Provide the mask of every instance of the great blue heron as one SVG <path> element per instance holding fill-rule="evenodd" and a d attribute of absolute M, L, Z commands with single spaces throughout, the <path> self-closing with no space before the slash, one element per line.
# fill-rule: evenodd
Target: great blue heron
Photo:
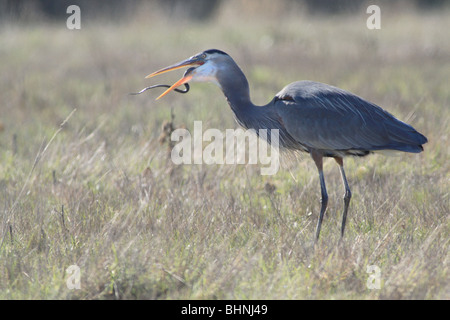
<path fill-rule="evenodd" d="M 248 82 L 243 72 L 231 57 L 225 52 L 215 49 L 210 49 L 195 55 L 185 60 L 150 74 L 146 78 L 184 67 L 192 66 L 183 77 L 157 98 L 161 98 L 177 87 L 190 81 L 205 82 L 213 82 L 221 88 L 239 124 L 246 129 L 268 129 L 278 129 L 280 140 L 279 145 L 287 149 L 304 151 L 310 154 L 318 169 L 321 189 L 321 206 L 315 234 L 315 242 L 319 239 L 321 227 L 328 200 L 323 170 L 323 157 L 333 157 L 339 166 L 342 179 L 345 190 L 343 215 L 341 229 L 341 239 L 344 234 L 348 209 L 351 197 L 351 192 L 346 177 L 343 165 L 343 157 L 350 155 L 355 156 L 365 156 L 375 151 L 390 150 L 417 153 L 423 151 L 422 144 L 427 143 L 427 138 L 418 132 L 411 126 L 397 119 L 392 115 L 378 106 L 344 90 L 326 84 L 310 81 L 300 81 L 292 83 L 283 88 L 266 106 L 256 106 L 251 102 Z"/>

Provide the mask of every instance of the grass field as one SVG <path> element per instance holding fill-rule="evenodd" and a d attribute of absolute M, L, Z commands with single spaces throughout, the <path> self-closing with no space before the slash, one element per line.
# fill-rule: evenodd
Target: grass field
<path fill-rule="evenodd" d="M 81 30 L 69 31 L 64 22 L 0 25 L 0 241 L 0 299 L 449 299 L 450 88 L 450 67 L 449 12 L 382 11 L 381 31 L 366 29 L 367 13 L 337 17 L 309 17 L 299 12 L 256 8 L 260 17 L 245 18 L 253 8 L 236 11 L 231 5 L 222 7 L 218 19 L 203 23 L 165 17 L 148 8 L 129 21 L 83 21 Z M 324 164 L 330 201 L 318 245 L 313 245 L 314 230 L 320 205 L 320 188 L 316 168 L 308 155 L 288 164 L 274 176 L 261 176 L 257 165 L 173 165 L 168 140 L 162 126 L 174 115 L 173 126 L 192 129 L 194 120 L 203 120 L 203 127 L 223 130 L 238 127 L 220 90 L 211 84 L 194 84 L 187 96 L 174 93 L 154 102 L 163 89 L 137 96 L 127 95 L 155 83 L 173 84 L 183 72 L 175 72 L 145 81 L 145 75 L 210 47 L 228 51 L 248 76 L 254 103 L 266 104 L 285 84 L 307 78 L 341 87 L 374 102 L 415 127 L 430 139 L 423 153 L 387 157 L 380 155 L 346 159 L 346 171 L 353 194 L 344 241 L 338 246 L 343 192 L 338 168 L 331 159 Z M 66 269 L 73 264 L 80 268 L 80 289 L 68 289 Z M 381 289 L 369 289 L 367 267 L 374 265 L 380 269 Z"/>

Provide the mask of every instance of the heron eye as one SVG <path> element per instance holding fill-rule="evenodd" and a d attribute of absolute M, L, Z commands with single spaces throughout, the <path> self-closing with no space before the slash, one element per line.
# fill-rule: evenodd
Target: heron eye
<path fill-rule="evenodd" d="M 207 55 L 204 53 L 202 53 L 200 57 L 203 59 L 206 59 Z"/>

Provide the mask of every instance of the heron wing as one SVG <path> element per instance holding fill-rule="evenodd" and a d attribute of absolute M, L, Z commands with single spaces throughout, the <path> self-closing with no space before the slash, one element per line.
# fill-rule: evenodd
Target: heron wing
<path fill-rule="evenodd" d="M 274 102 L 277 112 L 287 132 L 302 145 L 315 149 L 332 151 L 341 150 L 370 151 L 386 149 L 390 149 L 411 152 L 419 152 L 423 150 L 420 145 L 426 142 L 426 138 L 409 125 L 397 119 L 389 113 L 376 105 L 365 100 L 347 91 L 325 84 L 309 81 L 301 81 L 290 84 L 276 95 Z"/>

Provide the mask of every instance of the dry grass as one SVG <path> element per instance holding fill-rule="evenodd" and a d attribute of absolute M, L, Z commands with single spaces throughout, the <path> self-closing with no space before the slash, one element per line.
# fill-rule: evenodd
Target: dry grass
<path fill-rule="evenodd" d="M 285 18 L 244 19 L 231 15 L 232 7 L 224 7 L 218 20 L 203 24 L 165 19 L 147 10 L 130 23 L 85 22 L 80 31 L 68 31 L 63 24 L 27 26 L 1 25 L 0 80 L 1 99 L 0 110 L 0 239 L 0 299 L 133 299 L 137 298 L 164 299 L 450 299 L 449 272 L 450 109 L 449 104 L 450 45 L 446 31 L 450 29 L 448 12 L 385 14 L 380 31 L 368 31 L 365 26 L 366 14 L 342 18 L 306 17 L 292 12 Z M 154 82 L 142 79 L 147 73 L 206 49 L 215 47 L 229 52 L 247 73 L 255 103 L 265 103 L 286 84 L 298 79 L 311 79 L 336 85 L 370 99 L 423 132 L 430 139 L 423 154 L 389 158 L 379 155 L 345 161 L 353 195 L 344 243 L 338 244 L 343 192 L 338 171 L 332 160 L 325 165 L 330 201 L 319 244 L 315 250 L 312 243 L 319 206 L 319 183 L 315 167 L 307 156 L 271 177 L 260 177 L 258 166 L 174 166 L 169 158 L 167 142 L 160 144 L 161 124 L 175 112 L 174 126 L 192 128 L 194 120 L 204 120 L 204 128 L 236 128 L 231 112 L 217 87 L 206 84 L 194 85 L 189 95 L 172 94 L 155 103 L 156 91 L 138 97 L 126 95 Z M 67 289 L 65 269 L 74 263 L 81 268 L 81 290 Z M 366 266 L 377 265 L 381 270 L 381 290 L 368 290 Z M 168 74 L 154 81 L 172 83 L 179 75 Z M 65 118 L 68 122 L 58 131 Z"/>

